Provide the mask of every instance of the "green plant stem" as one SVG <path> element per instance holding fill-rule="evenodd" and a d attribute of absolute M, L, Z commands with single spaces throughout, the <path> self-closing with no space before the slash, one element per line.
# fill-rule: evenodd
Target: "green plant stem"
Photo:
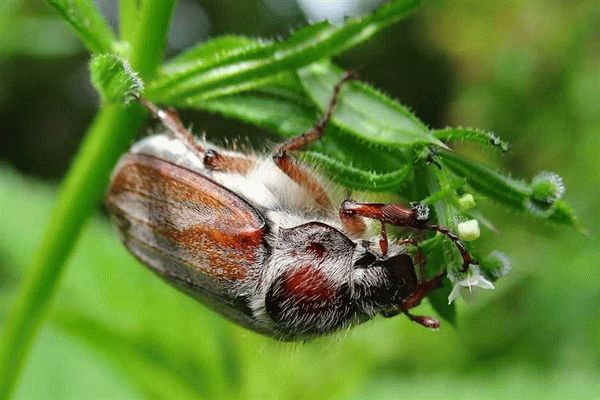
<path fill-rule="evenodd" d="M 138 15 L 138 7 L 137 0 L 119 0 L 119 28 L 120 40 L 131 43 L 137 31 Z"/>
<path fill-rule="evenodd" d="M 146 81 L 150 80 L 162 61 L 162 57 L 167 38 L 166 33 L 170 23 L 170 16 L 174 6 L 175 0 L 143 1 L 139 12 L 140 20 L 137 33 L 132 43 L 132 52 L 129 61 L 134 70 Z"/>
<path fill-rule="evenodd" d="M 0 340 L 0 399 L 7 399 L 13 393 L 21 368 L 60 279 L 67 259 L 85 223 L 94 212 L 103 195 L 112 169 L 117 159 L 130 143 L 142 124 L 145 114 L 138 104 L 126 105 L 112 105 L 101 108 L 88 132 L 82 145 L 63 183 L 54 209 L 40 246 L 34 255 L 32 263 L 26 272 L 21 289 L 5 322 L 3 334 Z M 140 24 L 136 39 L 132 47 L 131 64 L 145 79 L 151 77 L 161 60 L 167 30 L 174 2 L 170 0 L 144 2 Z"/>
<path fill-rule="evenodd" d="M 31 346 L 32 341 L 63 271 L 65 262 L 85 222 L 94 211 L 98 200 L 102 197 L 110 171 L 119 154 L 131 137 L 131 133 L 142 121 L 142 111 L 137 107 L 110 106 L 102 109 L 97 116 L 89 130 L 81 150 L 63 184 L 57 202 L 40 245 L 26 274 L 14 305 L 6 321 L 0 347 L 0 399 L 8 398 L 14 388 L 15 382 L 26 354 Z"/>

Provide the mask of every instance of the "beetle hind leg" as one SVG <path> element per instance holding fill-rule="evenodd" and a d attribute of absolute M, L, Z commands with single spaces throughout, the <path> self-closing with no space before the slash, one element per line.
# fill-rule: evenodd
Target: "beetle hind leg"
<path fill-rule="evenodd" d="M 159 120 L 174 136 L 180 140 L 197 156 L 202 159 L 205 154 L 205 150 L 203 146 L 198 143 L 191 132 L 187 129 L 185 127 L 181 121 L 176 111 L 163 109 L 142 97 L 139 97 L 139 102 L 151 113 L 153 117 Z"/>
<path fill-rule="evenodd" d="M 324 113 L 315 126 L 298 136 L 290 138 L 278 147 L 273 156 L 273 160 L 280 170 L 312 195 L 316 203 L 325 208 L 329 208 L 331 204 L 328 194 L 324 188 L 290 153 L 299 150 L 322 137 L 324 135 L 326 127 L 336 106 L 341 88 L 344 83 L 354 78 L 354 74 L 347 71 L 335 86 L 329 103 Z"/>
<path fill-rule="evenodd" d="M 149 110 L 153 117 L 161 121 L 166 128 L 203 162 L 205 167 L 211 170 L 246 174 L 254 164 L 254 159 L 246 156 L 234 154 L 226 154 L 213 149 L 205 149 L 202 145 L 198 143 L 193 135 L 182 123 L 176 111 L 172 110 L 165 110 L 157 106 L 153 103 L 141 97 L 138 99 L 144 107 Z"/>

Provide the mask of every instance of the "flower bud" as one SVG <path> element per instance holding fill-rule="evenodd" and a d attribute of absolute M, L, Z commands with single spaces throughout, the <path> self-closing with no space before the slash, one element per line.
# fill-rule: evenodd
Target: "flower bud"
<path fill-rule="evenodd" d="M 562 178 L 555 173 L 544 171 L 533 178 L 530 188 L 531 188 L 531 192 L 527 201 L 526 206 L 531 213 L 542 216 L 546 216 L 551 214 L 554 203 L 564 195 L 565 187 Z"/>
<path fill-rule="evenodd" d="M 460 239 L 464 241 L 473 241 L 479 238 L 480 232 L 478 221 L 473 219 L 466 221 L 457 224 L 457 232 Z"/>
<path fill-rule="evenodd" d="M 489 277 L 496 280 L 509 274 L 512 268 L 512 264 L 510 259 L 505 253 L 495 250 L 486 256 L 481 262 L 481 266 Z"/>
<path fill-rule="evenodd" d="M 476 203 L 473 195 L 469 193 L 467 193 L 460 197 L 458 200 L 459 205 L 461 210 L 464 211 L 470 210 L 476 206 Z"/>
<path fill-rule="evenodd" d="M 531 197 L 536 201 L 550 204 L 561 198 L 565 191 L 565 187 L 562 178 L 554 173 L 545 171 L 538 174 L 532 181 L 531 188 L 532 192 Z"/>

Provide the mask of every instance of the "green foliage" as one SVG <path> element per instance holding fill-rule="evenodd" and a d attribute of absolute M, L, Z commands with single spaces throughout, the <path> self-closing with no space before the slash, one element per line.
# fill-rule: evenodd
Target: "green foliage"
<path fill-rule="evenodd" d="M 51 220 L 22 285 L 21 291 L 17 295 L 11 312 L 5 320 L 0 345 L 0 398 L 8 398 L 14 389 L 16 380 L 40 323 L 64 269 L 65 262 L 85 223 L 102 197 L 112 168 L 142 123 L 143 113 L 138 105 L 126 107 L 120 104 L 105 106 L 99 111 L 63 184 Z M 52 3 L 74 28 L 91 51 L 109 51 L 110 35 L 106 33 L 104 23 L 91 3 L 83 1 L 58 1 Z M 148 21 L 140 27 L 139 36 L 155 37 L 155 43 L 164 44 L 160 38 L 165 36 L 173 2 L 150 2 L 146 16 L 153 24 Z M 142 41 L 131 48 L 131 62 L 137 71 L 151 74 L 162 52 Z M 164 19 L 161 30 L 160 19 Z"/>
<path fill-rule="evenodd" d="M 438 130 L 433 130 L 432 133 L 437 139 L 444 141 L 466 141 L 489 146 L 499 149 L 503 152 L 507 152 L 510 151 L 510 144 L 491 132 L 487 132 L 479 129 L 465 128 L 454 128 L 451 127 Z"/>
<path fill-rule="evenodd" d="M 186 67 L 178 66 L 175 72 L 148 83 L 147 95 L 149 99 L 161 103 L 191 106 L 201 100 L 251 89 L 262 85 L 280 73 L 291 71 L 324 58 L 330 57 L 369 38 L 379 30 L 404 17 L 419 4 L 420 0 L 395 0 L 383 5 L 372 14 L 347 21 L 343 26 L 334 26 L 324 22 L 300 29 L 283 42 L 271 42 L 264 45 L 245 47 L 245 51 L 226 53 L 213 58 L 212 62 L 202 63 L 185 60 Z"/>
<path fill-rule="evenodd" d="M 166 76 L 171 76 L 184 73 L 192 69 L 198 69 L 215 64 L 221 60 L 233 58 L 238 55 L 254 49 L 261 48 L 269 45 L 273 42 L 262 40 L 258 40 L 242 36 L 232 35 L 228 35 L 215 38 L 205 42 L 200 43 L 176 56 L 164 64 L 161 69 L 161 75 Z"/>
<path fill-rule="evenodd" d="M 323 168 L 330 173 L 337 182 L 349 188 L 360 190 L 366 190 L 375 192 L 400 190 L 410 175 L 412 167 L 408 164 L 403 165 L 393 172 L 381 173 L 374 171 L 369 171 L 353 167 L 352 164 L 346 164 L 334 158 L 318 152 L 306 152 L 304 158 Z"/>
<path fill-rule="evenodd" d="M 131 68 L 127 60 L 120 57 L 108 54 L 101 54 L 93 57 L 90 63 L 90 78 L 92 83 L 99 92 L 102 101 L 110 103 L 129 103 L 130 101 L 139 97 L 143 89 L 143 82 L 139 77 Z"/>
<path fill-rule="evenodd" d="M 449 152 L 440 152 L 439 156 L 445 165 L 460 177 L 466 178 L 471 187 L 491 199 L 502 203 L 517 210 L 527 211 L 534 216 L 569 225 L 578 227 L 579 225 L 572 211 L 560 198 L 564 192 L 562 181 L 557 175 L 552 174 L 550 180 L 540 181 L 538 177 L 534 179 L 533 185 L 507 177 L 483 165 Z"/>
<path fill-rule="evenodd" d="M 428 128 L 404 107 L 368 85 L 358 82 L 349 82 L 343 89 L 345 94 L 340 100 L 332 119 L 334 123 L 364 142 L 386 148 L 403 148 L 419 144 L 432 144 L 445 147 L 442 143 L 429 133 Z M 328 63 L 316 63 L 299 71 L 300 80 L 304 88 L 312 100 L 317 104 L 322 112 L 326 109 L 334 86 L 339 80 L 344 72 Z"/>
<path fill-rule="evenodd" d="M 107 53 L 113 50 L 115 39 L 108 25 L 96 8 L 91 0 L 47 0 L 57 11 L 72 27 L 80 39 L 90 52 L 95 53 Z"/>
<path fill-rule="evenodd" d="M 19 0 L 4 0 L 0 5 L 0 56 L 7 57 L 22 55 L 49 58 L 67 56 L 77 52 L 81 47 L 77 39 L 71 34 L 69 27 L 65 25 L 63 19 L 57 16 L 31 15 L 26 14 L 22 8 Z"/>
<path fill-rule="evenodd" d="M 51 17 L 33 17 L 16 14 L 10 19 L 0 17 L 0 55 L 4 56 L 25 55 L 48 58 L 66 56 L 76 53 L 81 47 L 76 38 L 73 37 L 61 18 Z M 48 32 L 54 33 L 49 37 Z"/>
<path fill-rule="evenodd" d="M 383 398 L 411 392 L 418 399 L 434 395 L 456 399 L 467 397 L 477 388 L 479 398 L 494 398 L 499 393 L 525 400 L 532 393 L 546 394 L 545 398 L 591 397 L 600 390 L 596 372 L 573 364 L 574 358 L 600 354 L 589 346 L 589 336 L 595 323 L 598 323 L 596 313 L 597 302 L 589 300 L 600 272 L 591 262 L 580 269 L 592 281 L 574 293 L 577 276 L 554 272 L 566 270 L 558 254 L 567 248 L 578 255 L 574 262 L 597 259 L 600 248 L 575 245 L 565 234 L 561 251 L 557 245 L 537 257 L 542 266 L 536 279 L 545 283 L 532 287 L 526 294 L 533 302 L 524 304 L 520 295 L 524 276 L 503 281 L 496 292 L 480 297 L 476 305 L 448 307 L 442 291 L 436 293 L 433 308 L 450 311 L 449 318 L 456 321 L 458 332 L 445 323 L 438 333 L 425 330 L 405 318 L 378 319 L 334 337 L 301 344 L 280 343 L 238 327 L 165 283 L 137 262 L 120 243 L 108 221 L 100 215 L 92 219 L 68 262 L 68 268 L 15 397 L 20 398 Z M 47 184 L 26 178 L 4 167 L 0 172 L 0 238 L 11 238 L 0 245 L 0 318 L 5 319 L 15 283 L 20 281 L 49 218 L 51 201 L 57 193 Z M 569 303 L 547 311 L 547 300 L 555 291 L 569 298 Z M 573 304 L 578 304 L 597 319 L 573 323 Z M 538 351 L 565 369 L 547 371 L 551 363 L 527 364 Z M 547 332 L 555 342 L 568 341 L 571 354 L 563 354 L 561 346 L 548 346 L 538 332 Z M 534 236 L 532 245 L 539 249 L 548 239 Z M 432 306 L 425 304 L 417 310 L 421 315 L 432 313 Z M 422 245 L 427 254 L 441 241 Z M 526 248 L 514 255 L 515 260 L 528 257 Z M 571 323 L 563 328 L 556 321 L 566 320 Z M 504 352 L 500 360 L 492 355 Z"/>
<path fill-rule="evenodd" d="M 411 13 L 421 1 L 397 0 L 386 3 L 372 13 L 335 26 L 324 22 L 298 29 L 285 40 L 259 40 L 242 36 L 224 36 L 202 43 L 162 64 L 162 54 L 174 1 L 122 0 L 119 42 L 90 0 L 49 0 L 51 4 L 72 28 L 94 57 L 91 63 L 92 80 L 104 102 L 64 183 L 46 231 L 11 310 L 0 309 L 5 316 L 0 347 L 0 398 L 8 397 L 14 387 L 19 368 L 60 279 L 66 260 L 87 220 L 102 197 L 112 166 L 140 128 L 144 115 L 138 104 L 123 104 L 142 91 L 141 76 L 147 84 L 145 97 L 166 106 L 187 107 L 219 113 L 288 137 L 310 129 L 322 113 L 342 72 L 329 58 L 372 37 L 377 32 Z M 346 388 L 350 376 L 378 375 L 378 369 L 390 361 L 368 352 L 373 343 L 382 341 L 379 334 L 349 343 L 346 353 L 374 363 L 373 372 L 338 355 L 333 364 L 319 363 L 324 351 L 314 347 L 298 358 L 299 366 L 314 365 L 317 359 L 327 382 L 316 381 L 299 396 L 298 388 L 283 379 L 274 382 L 263 369 L 252 380 L 243 374 L 255 369 L 252 348 L 264 346 L 279 366 L 289 362 L 289 354 L 270 349 L 276 345 L 250 333 L 242 333 L 144 272 L 115 242 L 104 223 L 95 223 L 74 263 L 81 266 L 59 297 L 59 308 L 50 315 L 54 329 L 105 356 L 146 397 L 192 397 L 198 394 L 208 398 L 264 396 L 264 387 L 273 388 L 281 397 L 347 394 L 354 389 L 360 394 L 360 380 Z M 319 166 L 331 179 L 351 189 L 388 193 L 392 201 L 421 200 L 432 207 L 432 220 L 455 229 L 457 222 L 474 218 L 489 226 L 479 207 L 479 196 L 541 219 L 578 227 L 573 210 L 561 199 L 565 190 L 561 178 L 548 172 L 537 175 L 530 184 L 508 177 L 482 164 L 448 150 L 446 142 L 468 141 L 507 151 L 510 145 L 488 132 L 462 128 L 430 129 L 403 105 L 364 82 L 347 83 L 324 138 L 301 154 L 302 159 Z M 427 254 L 426 275 L 445 269 L 454 271 L 460 262 L 454 248 L 437 236 L 427 238 L 422 245 Z M 482 257 L 479 250 L 469 245 L 487 279 L 494 280 L 506 275 L 508 261 L 496 251 Z M 446 305 L 452 282 L 448 281 L 428 299 L 434 310 L 453 325 L 457 325 L 456 305 Z M 8 253 L 9 265 L 23 267 L 32 249 Z M 44 214 L 39 204 L 46 204 L 49 194 L 43 194 L 25 209 L 28 215 Z M 502 70 L 508 85 L 513 82 L 512 67 Z M 295 378 L 302 368 L 281 370 Z M 12 199 L 25 197 L 26 190 L 6 196 Z M 12 237 L 19 231 L 14 227 L 1 235 Z M 400 349 L 383 342 L 395 357 Z M 422 336 L 421 330 L 411 338 L 418 344 Z M 21 280 L 17 267 L 8 273 Z M 10 292 L 2 290 L 0 295 L 6 299 Z M 472 196 L 465 208 L 465 194 Z M 13 177 L 7 173 L 3 185 Z M 448 350 L 446 357 L 457 356 Z"/>

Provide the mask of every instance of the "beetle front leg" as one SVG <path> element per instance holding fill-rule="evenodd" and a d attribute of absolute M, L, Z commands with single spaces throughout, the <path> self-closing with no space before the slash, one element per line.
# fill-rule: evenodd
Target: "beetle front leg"
<path fill-rule="evenodd" d="M 430 329 L 436 329 L 440 327 L 440 322 L 432 317 L 426 316 L 413 315 L 409 310 L 419 305 L 424 298 L 432 291 L 442 286 L 442 282 L 444 278 L 445 273 L 441 272 L 433 278 L 419 284 L 411 295 L 404 300 L 400 306 L 382 312 L 382 315 L 387 318 L 396 316 L 401 313 L 405 314 L 410 320 Z"/>
<path fill-rule="evenodd" d="M 412 294 L 402 302 L 400 309 L 409 319 L 421 325 L 430 329 L 437 329 L 440 325 L 440 321 L 428 316 L 420 316 L 414 315 L 409 312 L 410 309 L 420 304 L 423 299 L 432 291 L 442 286 L 442 282 L 446 272 L 441 272 L 431 279 L 420 283 Z"/>
<path fill-rule="evenodd" d="M 415 315 L 407 311 L 397 310 L 383 312 L 383 317 L 388 318 L 394 317 L 401 313 L 407 316 L 410 320 L 419 324 L 429 329 L 438 329 L 440 325 L 440 321 L 431 317 L 427 316 Z"/>
<path fill-rule="evenodd" d="M 416 204 L 409 208 L 393 204 L 369 203 L 358 203 L 351 200 L 345 200 L 340 207 L 340 214 L 344 214 L 349 217 L 354 216 L 358 216 L 375 219 L 395 226 L 408 227 L 419 230 L 431 230 L 439 232 L 448 237 L 454 244 L 460 253 L 463 260 L 461 271 L 466 272 L 470 265 L 476 263 L 458 236 L 451 231 L 446 227 L 433 224 L 428 224 L 428 210 L 420 204 Z"/>
<path fill-rule="evenodd" d="M 442 286 L 442 282 L 445 276 L 445 271 L 442 271 L 432 278 L 428 280 L 419 283 L 417 287 L 411 295 L 404 299 L 400 307 L 403 312 L 407 311 L 419 305 L 422 300 L 432 291 Z"/>
<path fill-rule="evenodd" d="M 429 329 L 438 329 L 440 325 L 440 321 L 431 317 L 427 316 L 415 315 L 412 314 L 407 311 L 404 311 L 404 313 L 410 320 L 419 324 Z"/>

